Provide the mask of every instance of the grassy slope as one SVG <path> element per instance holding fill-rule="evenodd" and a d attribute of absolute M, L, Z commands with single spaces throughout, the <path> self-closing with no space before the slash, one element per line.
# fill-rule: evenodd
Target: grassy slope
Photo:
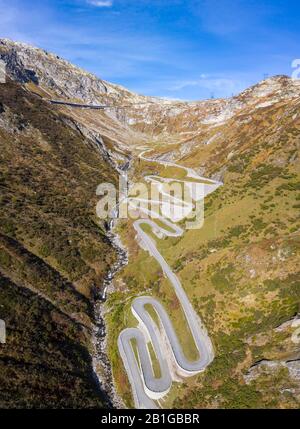
<path fill-rule="evenodd" d="M 300 125 L 297 105 L 281 103 L 254 113 L 250 124 L 232 123 L 228 129 L 223 129 L 224 139 L 223 144 L 213 145 L 186 157 L 185 164 L 195 166 L 204 165 L 208 174 L 216 173 L 223 168 L 224 186 L 206 199 L 205 227 L 198 231 L 187 231 L 182 238 L 157 240 L 161 252 L 179 276 L 194 306 L 203 319 L 213 340 L 217 357 L 207 371 L 200 375 L 174 386 L 164 403 L 165 407 L 298 407 L 300 398 L 287 392 L 294 384 L 285 370 L 266 377 L 261 377 L 248 385 L 244 383 L 243 375 L 253 363 L 263 358 L 278 359 L 282 357 L 281 343 L 283 338 L 274 331 L 275 327 L 299 312 L 300 291 L 299 262 L 300 239 L 299 235 L 300 219 L 299 135 Z M 115 377 L 121 392 L 126 400 L 131 404 L 129 388 L 115 346 L 118 332 L 133 319 L 129 317 L 130 299 L 140 293 L 150 293 L 160 297 L 176 321 L 181 320 L 172 291 L 154 261 L 136 246 L 132 229 L 127 225 L 120 232 L 130 251 L 130 264 L 123 271 L 116 291 L 109 300 L 110 309 L 109 323 L 115 327 L 110 337 Z M 179 336 L 185 337 L 184 324 L 176 323 Z M 291 347 L 290 337 L 286 336 L 284 340 L 287 352 Z M 154 168 L 138 165 L 137 172 L 145 170 Z M 265 338 L 263 343 L 256 341 L 262 334 Z"/>
<path fill-rule="evenodd" d="M 95 216 L 96 186 L 103 181 L 115 181 L 114 174 L 94 148 L 92 144 L 73 128 L 70 120 L 41 100 L 25 91 L 17 84 L 9 82 L 0 86 L 0 118 L 1 166 L 0 175 L 1 197 L 0 249 L 1 295 L 1 310 L 0 317 L 7 322 L 7 344 L 0 347 L 0 406 L 7 407 L 22 406 L 33 407 L 99 407 L 103 402 L 98 387 L 92 376 L 92 366 L 89 351 L 91 347 L 91 328 L 94 320 L 93 307 L 93 297 L 101 287 L 104 275 L 115 257 Z"/>

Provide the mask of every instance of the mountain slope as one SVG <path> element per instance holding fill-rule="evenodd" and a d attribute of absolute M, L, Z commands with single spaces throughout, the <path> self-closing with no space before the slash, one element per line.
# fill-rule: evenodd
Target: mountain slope
<path fill-rule="evenodd" d="M 295 335 L 298 320 L 300 296 L 299 261 L 299 203 L 300 83 L 285 76 L 278 76 L 265 80 L 231 99 L 194 102 L 178 102 L 140 96 L 101 80 L 44 51 L 18 43 L 3 40 L 0 44 L 0 56 L 6 60 L 10 76 L 23 84 L 23 89 L 11 82 L 0 89 L 5 99 L 0 116 L 4 146 L 3 152 L 5 188 L 8 193 L 2 202 L 6 205 L 3 231 L 5 252 L 17 257 L 4 257 L 3 281 L 32 290 L 26 279 L 40 277 L 30 267 L 44 263 L 67 281 L 62 297 L 55 282 L 43 281 L 35 285 L 49 305 L 60 302 L 59 311 L 90 327 L 91 283 L 98 285 L 113 257 L 105 240 L 99 239 L 99 232 L 88 220 L 95 204 L 92 195 L 100 177 L 95 180 L 94 172 L 102 171 L 101 179 L 116 180 L 110 165 L 124 167 L 130 161 L 132 180 L 138 180 L 151 173 L 174 177 L 176 169 L 162 167 L 135 157 L 144 149 L 153 149 L 148 155 L 153 158 L 176 161 L 183 165 L 194 168 L 201 174 L 222 180 L 225 184 L 205 201 L 205 224 L 200 231 L 189 231 L 181 238 L 167 238 L 157 243 L 160 251 L 179 277 L 194 307 L 204 321 L 215 347 L 216 359 L 206 372 L 174 387 L 164 403 L 166 407 L 249 408 L 262 407 L 297 408 L 300 402 L 299 362 L 300 350 Z M 132 405 L 130 388 L 117 351 L 117 336 L 127 322 L 132 323 L 130 304 L 132 298 L 146 291 L 155 293 L 173 316 L 179 335 L 189 345 L 189 335 L 185 331 L 181 311 L 166 281 L 149 256 L 134 243 L 135 232 L 129 220 L 119 224 L 119 232 L 129 251 L 129 263 L 117 277 L 107 303 L 107 313 L 109 353 L 118 390 L 128 405 Z M 96 104 L 108 103 L 114 107 L 105 112 L 91 111 L 49 105 L 50 98 Z M 58 122 L 62 127 L 58 146 L 56 127 Z M 28 236 L 28 224 L 34 229 Z M 22 253 L 21 269 L 17 264 Z M 48 114 L 52 119 L 48 130 Z M 24 196 L 27 201 L 25 215 Z"/>
<path fill-rule="evenodd" d="M 237 122 L 251 120 L 251 113 L 280 102 L 296 100 L 300 94 L 300 82 L 284 76 L 277 76 L 267 79 L 229 99 L 216 99 L 191 102 L 168 100 L 135 94 L 120 86 L 109 83 L 77 67 L 55 55 L 38 48 L 5 39 L 0 39 L 0 56 L 7 64 L 8 74 L 14 79 L 27 85 L 29 89 L 35 91 L 44 97 L 95 105 L 104 104 L 112 107 L 104 112 L 92 112 L 81 109 L 67 108 L 68 113 L 90 129 L 97 131 L 112 144 L 110 148 L 114 151 L 118 150 L 125 155 L 131 152 L 137 146 L 157 143 L 163 152 L 177 148 L 179 152 L 172 155 L 176 159 L 192 149 L 198 150 L 201 146 L 218 138 L 224 127 L 228 127 L 231 120 Z"/>
<path fill-rule="evenodd" d="M 93 354 L 92 331 L 95 322 L 93 298 L 100 293 L 104 277 L 115 258 L 114 252 L 104 233 L 104 225 L 99 225 L 95 213 L 97 185 L 103 181 L 115 182 L 115 171 L 107 163 L 93 141 L 86 138 L 76 129 L 71 119 L 52 109 L 47 103 L 36 97 L 13 81 L 0 85 L 0 119 L 1 167 L 0 173 L 1 199 L 1 224 L 0 229 L 1 317 L 7 324 L 7 343 L 0 348 L 1 381 L 0 394 L 0 405 L 4 407 L 100 407 L 104 402 L 104 394 L 100 391 L 93 369 L 91 354 Z"/>
<path fill-rule="evenodd" d="M 244 117 L 232 118 L 222 130 L 223 134 L 209 145 L 203 144 L 187 153 L 180 159 L 182 164 L 195 167 L 206 176 L 222 179 L 224 185 L 205 200 L 205 222 L 200 230 L 187 230 L 183 237 L 160 240 L 153 234 L 152 237 L 168 264 L 174 269 L 213 340 L 216 358 L 204 373 L 173 387 L 163 404 L 166 408 L 298 408 L 300 401 L 300 342 L 296 339 L 300 308 L 300 275 L 299 268 L 300 246 L 300 170 L 299 166 L 300 146 L 300 129 L 299 98 L 293 97 L 251 112 L 251 119 L 243 122 Z M 168 310 L 188 353 L 193 353 L 193 341 L 182 323 L 184 317 L 170 286 L 150 256 L 138 247 L 133 240 L 135 232 L 130 222 L 120 225 L 119 233 L 130 251 L 129 264 L 118 277 L 117 286 L 108 301 L 108 323 L 110 327 L 110 354 L 116 381 L 120 392 L 130 406 L 130 387 L 124 383 L 124 375 L 115 345 L 119 333 L 124 327 L 135 326 L 130 311 L 130 301 L 139 294 L 155 294 Z M 176 177 L 176 169 L 164 168 L 139 160 L 135 165 L 139 177 L 151 174 L 160 174 L 166 177 Z M 147 157 L 161 159 L 179 155 L 168 148 L 169 156 L 162 154 L 164 149 L 158 144 Z"/>

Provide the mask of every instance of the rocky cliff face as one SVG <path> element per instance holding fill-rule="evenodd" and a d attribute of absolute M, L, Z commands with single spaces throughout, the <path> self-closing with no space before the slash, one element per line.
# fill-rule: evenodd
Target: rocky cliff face
<path fill-rule="evenodd" d="M 8 40 L 3 40 L 0 42 L 1 50 L 1 57 L 7 64 L 8 73 L 24 83 L 32 81 L 39 84 L 43 87 L 48 88 L 58 95 L 64 98 L 79 99 L 87 103 L 100 103 L 109 90 L 103 81 L 88 73 L 81 71 L 71 64 L 55 55 L 40 49 L 29 46 L 25 44 L 12 42 Z"/>
<path fill-rule="evenodd" d="M 123 112 L 118 109 L 122 103 L 118 100 L 123 100 L 130 95 L 129 91 L 107 83 L 96 77 L 76 67 L 55 55 L 40 49 L 2 39 L 0 43 L 0 58 L 6 63 L 8 76 L 20 83 L 24 84 L 26 88 L 44 99 L 56 99 L 68 101 L 74 101 L 89 104 L 102 104 L 116 106 L 105 112 L 74 109 L 66 107 L 57 107 L 57 110 L 64 112 L 70 117 L 84 130 L 89 133 L 90 137 L 94 134 L 94 139 L 101 139 L 117 162 L 123 163 L 128 161 L 128 157 L 130 153 L 129 142 L 135 142 L 138 137 L 128 127 L 123 117 Z"/>

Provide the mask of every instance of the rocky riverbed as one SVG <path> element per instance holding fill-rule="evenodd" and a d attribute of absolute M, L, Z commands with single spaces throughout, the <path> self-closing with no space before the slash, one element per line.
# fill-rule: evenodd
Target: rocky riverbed
<path fill-rule="evenodd" d="M 113 280 L 116 275 L 128 262 L 128 256 L 127 251 L 123 246 L 118 236 L 114 231 L 114 222 L 112 221 L 109 226 L 109 230 L 107 234 L 108 239 L 118 255 L 117 260 L 105 277 L 101 294 L 95 304 L 95 309 L 96 325 L 95 325 L 93 338 L 94 348 L 93 364 L 95 373 L 97 376 L 101 386 L 101 390 L 106 392 L 107 396 L 107 405 L 113 407 L 118 408 L 125 408 L 122 400 L 118 395 L 114 387 L 113 376 L 109 359 L 107 355 L 107 336 L 105 322 L 105 308 L 104 303 L 106 300 L 108 291 L 113 287 Z"/>

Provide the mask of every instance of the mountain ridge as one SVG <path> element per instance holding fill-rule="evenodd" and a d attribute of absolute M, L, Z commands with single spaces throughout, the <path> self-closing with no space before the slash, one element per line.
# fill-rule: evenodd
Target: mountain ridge
<path fill-rule="evenodd" d="M 205 201 L 205 224 L 199 231 L 189 231 L 181 238 L 166 238 L 159 241 L 159 250 L 181 281 L 195 309 L 203 318 L 214 344 L 217 357 L 205 373 L 175 388 L 163 403 L 167 407 L 243 408 L 270 407 L 296 408 L 300 402 L 300 383 L 295 370 L 300 362 L 296 360 L 292 370 L 284 362 L 299 356 L 299 345 L 292 342 L 293 326 L 286 321 L 294 319 L 299 310 L 299 215 L 300 83 L 285 76 L 272 77 L 255 85 L 230 99 L 207 100 L 189 103 L 158 99 L 154 102 L 116 87 L 107 92 L 101 83 L 87 84 L 87 80 L 53 55 L 48 68 L 32 48 L 24 48 L 27 54 L 20 52 L 13 42 L 0 43 L 0 57 L 9 60 L 8 75 L 15 79 L 0 87 L 0 139 L 4 146 L 2 182 L 5 192 L 3 234 L 12 239 L 17 239 L 54 269 L 67 275 L 74 286 L 89 296 L 90 280 L 98 263 L 102 268 L 96 277 L 100 282 L 114 257 L 105 238 L 104 227 L 99 231 L 89 219 L 95 203 L 95 186 L 100 178 L 116 181 L 118 172 L 129 169 L 130 180 L 143 180 L 145 176 L 159 173 L 165 178 L 179 173 L 171 167 L 156 166 L 136 156 L 146 149 L 152 159 L 175 161 L 208 177 L 223 181 L 224 185 Z M 130 220 L 119 223 L 118 232 L 129 251 L 129 263 L 116 277 L 106 305 L 107 344 L 117 390 L 127 405 L 131 406 L 131 392 L 116 349 L 117 337 L 125 321 L 133 322 L 127 305 L 134 296 L 153 289 L 174 318 L 173 322 L 181 337 L 188 343 L 181 321 L 180 310 L 163 277 L 145 253 L 134 244 L 135 233 Z M 113 107 L 107 111 L 85 111 L 66 106 L 54 106 L 48 101 L 53 97 L 80 101 L 84 90 L 89 96 L 85 100 L 110 103 Z M 30 263 L 23 274 L 6 244 L 1 262 L 6 264 L 2 275 L 12 272 L 10 282 L 17 281 L 13 275 L 15 271 L 25 280 L 37 276 Z M 24 194 L 28 199 L 28 224 L 46 241 L 44 247 L 38 238 L 27 237 L 20 213 L 24 213 Z M 52 193 L 35 181 L 31 171 L 48 183 L 56 183 Z M 58 293 L 49 280 L 46 284 L 47 294 Z M 279 365 L 255 365 L 266 360 L 283 363 Z M 73 404 L 80 404 L 78 388 Z M 90 202 L 83 199 L 84 194 L 94 196 Z M 85 308 L 80 317 L 91 317 Z M 77 186 L 64 189 L 73 180 Z M 67 292 L 59 299 L 62 306 Z M 48 128 L 46 111 L 51 119 Z M 57 135 L 56 122 L 62 134 Z M 77 223 L 74 218 L 75 211 L 79 215 Z M 83 371 L 90 374 L 91 366 Z M 80 309 L 84 302 L 75 304 Z M 53 222 L 57 230 L 50 228 Z M 85 273 L 88 264 L 89 274 Z"/>

